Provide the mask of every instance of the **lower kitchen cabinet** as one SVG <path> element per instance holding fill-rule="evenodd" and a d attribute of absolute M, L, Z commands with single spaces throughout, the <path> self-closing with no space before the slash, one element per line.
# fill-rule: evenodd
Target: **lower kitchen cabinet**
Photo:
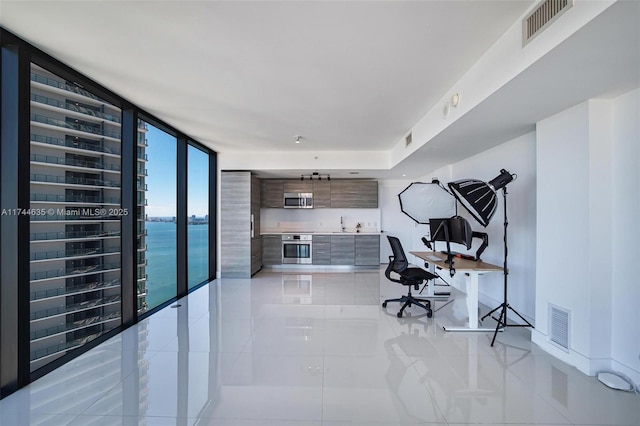
<path fill-rule="evenodd" d="M 375 266 L 380 266 L 380 235 L 354 235 L 312 235 L 312 265 Z M 264 266 L 282 265 L 282 235 L 262 235 L 262 262 Z"/>
<path fill-rule="evenodd" d="M 282 235 L 262 235 L 262 262 L 264 266 L 271 265 L 282 265 Z"/>
<path fill-rule="evenodd" d="M 380 235 L 357 235 L 355 238 L 355 266 L 374 266 L 380 265 Z"/>
<path fill-rule="evenodd" d="M 318 235 L 314 235 L 312 241 L 312 263 L 315 265 L 331 265 L 331 236 Z"/>
<path fill-rule="evenodd" d="M 331 235 L 331 265 L 355 265 L 355 235 Z"/>

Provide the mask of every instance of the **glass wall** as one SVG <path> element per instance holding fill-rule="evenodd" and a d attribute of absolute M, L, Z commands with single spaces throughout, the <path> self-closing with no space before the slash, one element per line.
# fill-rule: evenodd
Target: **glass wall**
<path fill-rule="evenodd" d="M 188 162 L 187 205 L 188 227 L 187 237 L 188 287 L 191 288 L 201 283 L 209 278 L 209 264 L 208 260 L 209 250 L 209 155 L 193 145 L 189 145 L 187 153 Z"/>
<path fill-rule="evenodd" d="M 140 110 L 119 96 L 37 49 L 0 27 L 0 131 L 2 138 L 0 161 L 1 232 L 0 287 L 3 308 L 0 313 L 0 399 L 8 395 L 110 337 L 174 298 L 185 296 L 190 289 L 208 279 L 209 260 L 215 248 L 215 226 L 209 229 L 209 199 L 215 204 L 215 185 L 209 185 L 209 164 L 215 164 L 215 152 L 204 149 L 179 131 L 149 115 L 139 121 Z M 192 188 L 187 194 L 182 185 Z"/>
<path fill-rule="evenodd" d="M 139 127 L 145 130 L 138 140 L 138 228 L 139 232 L 138 239 L 138 304 L 139 314 L 152 309 L 177 296 L 177 227 L 176 223 L 177 209 L 177 138 L 150 124 L 141 121 Z"/>
<path fill-rule="evenodd" d="M 121 324 L 121 284 L 120 255 L 121 218 L 129 213 L 121 208 L 121 113 L 119 109 L 84 89 L 32 63 L 30 77 L 30 265 L 30 371 L 39 368 Z"/>

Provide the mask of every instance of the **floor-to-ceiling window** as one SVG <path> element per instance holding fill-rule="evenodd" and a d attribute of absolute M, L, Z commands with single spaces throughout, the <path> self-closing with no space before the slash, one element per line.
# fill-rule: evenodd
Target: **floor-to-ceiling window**
<path fill-rule="evenodd" d="M 121 113 L 119 109 L 90 92 L 32 63 L 30 77 L 30 221 L 30 370 L 35 370 L 121 324 L 121 240 L 121 218 L 125 213 L 121 207 Z"/>
<path fill-rule="evenodd" d="M 119 96 L 35 48 L 0 27 L 0 131 L 2 138 L 0 161 L 1 232 L 2 256 L 0 330 L 0 398 L 68 361 L 109 337 L 209 278 L 209 262 L 215 249 L 215 226 L 209 226 L 210 216 L 215 218 L 215 185 L 210 177 L 216 175 L 215 154 L 162 121 L 143 112 Z M 187 194 L 188 182 L 193 191 Z"/>
<path fill-rule="evenodd" d="M 145 133 L 138 138 L 138 213 L 139 217 L 138 226 L 139 233 L 138 256 L 145 256 L 138 263 L 138 278 L 139 288 L 145 288 L 139 294 L 139 312 L 142 313 L 154 308 L 177 296 L 177 227 L 176 223 L 177 209 L 177 141 L 176 137 L 146 122 L 140 122 Z"/>
<path fill-rule="evenodd" d="M 188 162 L 187 205 L 188 226 L 187 239 L 188 287 L 191 288 L 201 283 L 209 278 L 209 155 L 193 145 L 189 145 L 187 153 Z"/>

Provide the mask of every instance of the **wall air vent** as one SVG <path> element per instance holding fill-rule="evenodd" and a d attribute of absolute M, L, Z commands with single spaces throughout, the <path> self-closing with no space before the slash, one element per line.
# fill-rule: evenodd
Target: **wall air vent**
<path fill-rule="evenodd" d="M 569 353 L 569 336 L 570 312 L 553 304 L 549 304 L 549 339 L 559 347 Z"/>
<path fill-rule="evenodd" d="M 573 0 L 543 0 L 523 21 L 523 45 L 525 45 L 531 40 L 545 29 L 561 15 L 573 5 Z"/>
<path fill-rule="evenodd" d="M 412 134 L 411 132 L 405 136 L 405 147 L 409 146 L 412 142 Z"/>

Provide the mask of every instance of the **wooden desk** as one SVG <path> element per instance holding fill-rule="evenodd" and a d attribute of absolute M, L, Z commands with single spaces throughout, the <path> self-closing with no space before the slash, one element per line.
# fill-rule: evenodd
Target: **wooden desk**
<path fill-rule="evenodd" d="M 495 265 L 480 261 L 476 261 L 454 257 L 454 267 L 457 274 L 463 274 L 465 278 L 465 290 L 467 297 L 467 305 L 469 313 L 469 327 L 444 327 L 445 331 L 489 331 L 494 332 L 496 328 L 478 328 L 478 310 L 479 298 L 478 277 L 487 273 L 496 272 L 501 272 L 503 268 Z M 446 261 L 447 256 L 440 252 L 434 252 L 410 251 L 411 254 L 433 265 L 437 269 L 449 274 L 449 267 Z M 434 260 L 437 256 L 438 260 Z"/>

